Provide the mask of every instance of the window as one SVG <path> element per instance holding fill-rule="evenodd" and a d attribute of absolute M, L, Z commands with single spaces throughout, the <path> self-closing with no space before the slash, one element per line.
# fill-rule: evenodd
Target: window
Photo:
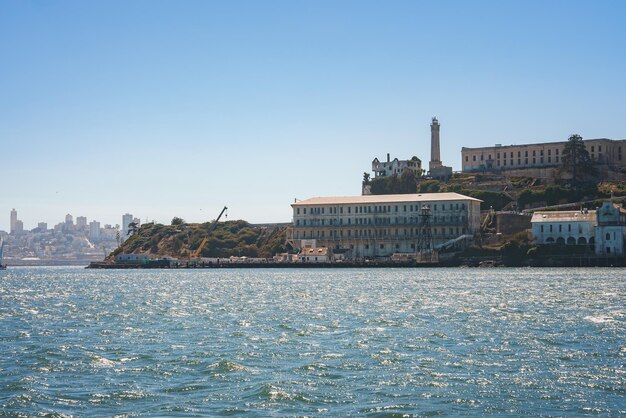
<path fill-rule="evenodd" d="M 541 232 L 543 233 L 544 231 L 544 227 L 542 224 L 540 227 Z"/>
<path fill-rule="evenodd" d="M 534 156 L 536 156 L 536 152 L 534 149 L 532 152 L 533 157 Z"/>
<path fill-rule="evenodd" d="M 482 162 L 484 158 L 483 159 L 483 155 L 482 156 L 481 154 L 480 159 Z"/>
<path fill-rule="evenodd" d="M 594 151 L 594 147 L 592 144 L 591 149 L 592 154 Z"/>
<path fill-rule="evenodd" d="M 469 157 L 467 156 L 465 156 L 465 161 L 468 162 L 469 161 Z"/>
<path fill-rule="evenodd" d="M 559 155 L 559 149 L 556 149 L 555 152 L 556 155 Z"/>
<path fill-rule="evenodd" d="M 476 161 L 476 155 L 473 155 L 473 161 Z"/>
<path fill-rule="evenodd" d="M 548 155 L 551 155 L 551 149 L 548 149 Z"/>
<path fill-rule="evenodd" d="M 297 208 L 297 214 L 300 214 L 300 208 Z"/>
<path fill-rule="evenodd" d="M 599 154 L 601 151 L 602 153 L 602 148 L 599 144 L 598 149 Z"/>
<path fill-rule="evenodd" d="M 608 240 L 606 241 L 611 240 L 610 233 L 606 233 L 606 240 Z"/>
<path fill-rule="evenodd" d="M 525 157 L 528 157 L 528 151 L 525 151 Z"/>

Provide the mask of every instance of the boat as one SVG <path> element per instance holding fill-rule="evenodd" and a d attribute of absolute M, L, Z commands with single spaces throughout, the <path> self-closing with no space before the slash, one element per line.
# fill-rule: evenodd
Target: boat
<path fill-rule="evenodd" d="M 2 237 L 0 237 L 0 270 L 2 270 L 6 269 L 7 265 L 3 263 L 3 253 L 4 241 Z"/>

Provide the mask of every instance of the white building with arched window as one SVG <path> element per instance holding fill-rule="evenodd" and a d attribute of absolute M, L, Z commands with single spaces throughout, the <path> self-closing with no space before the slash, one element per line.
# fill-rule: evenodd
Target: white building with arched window
<path fill-rule="evenodd" d="M 595 237 L 596 213 L 594 210 L 580 210 L 576 211 L 542 211 L 534 212 L 531 222 L 532 226 L 532 232 L 537 244 L 585 245 L 594 245 Z"/>
<path fill-rule="evenodd" d="M 537 244 L 586 245 L 590 245 L 596 255 L 614 257 L 625 255 L 626 227 L 626 210 L 619 205 L 606 200 L 597 210 L 569 211 L 549 211 L 535 212 L 531 220 L 532 232 Z"/>

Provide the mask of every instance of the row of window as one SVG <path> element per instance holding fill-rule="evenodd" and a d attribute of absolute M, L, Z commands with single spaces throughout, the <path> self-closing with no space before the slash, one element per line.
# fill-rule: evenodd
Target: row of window
<path fill-rule="evenodd" d="M 393 205 L 394 212 L 411 212 L 418 211 L 421 209 L 431 208 L 435 211 L 439 209 L 444 210 L 447 208 L 450 210 L 465 210 L 465 204 L 456 202 L 447 204 L 443 203 L 437 204 L 438 203 L 432 204 L 428 203 L 411 205 Z M 349 206 L 345 207 L 346 213 L 351 214 L 353 208 L 355 214 L 368 213 L 387 213 L 392 212 L 392 205 L 369 205 L 367 206 Z M 336 207 L 327 207 L 329 208 L 323 207 L 313 207 L 309 208 L 309 214 L 326 214 L 326 209 L 328 209 L 328 214 L 344 214 L 344 206 Z M 301 214 L 301 207 L 296 207 L 296 214 Z M 302 214 L 307 214 L 307 207 L 302 207 Z"/>
<path fill-rule="evenodd" d="M 602 161 L 602 145 L 597 145 L 598 159 Z M 559 163 L 559 149 L 555 148 L 555 162 Z M 548 163 L 552 162 L 551 161 L 552 149 L 547 149 Z M 591 145 L 590 149 L 592 158 L 595 158 L 595 146 Z M 510 165 L 513 165 L 514 152 L 510 152 L 509 159 L 510 157 Z M 502 152 L 502 158 L 504 161 L 504 165 L 506 165 L 507 152 Z M 522 151 L 517 151 L 518 166 L 520 163 Z M 528 164 L 529 150 L 524 151 L 524 156 Z M 621 145 L 618 149 L 618 160 L 621 160 Z M 544 157 L 544 149 L 539 150 L 539 156 Z M 537 156 L 537 150 L 532 150 L 532 158 Z M 500 161 L 501 155 L 499 151 L 496 155 L 496 159 Z M 487 161 L 492 160 L 492 154 L 487 154 Z M 477 162 L 477 155 L 472 155 L 472 161 Z M 480 154 L 480 161 L 484 161 L 484 155 Z M 465 162 L 469 162 L 469 156 L 465 155 Z M 541 158 L 541 163 L 543 163 L 543 158 Z M 535 163 L 535 159 L 533 158 L 533 163 Z"/>
<path fill-rule="evenodd" d="M 378 225 L 405 224 L 416 224 L 420 223 L 420 217 L 396 217 L 394 218 L 354 218 L 354 223 L 352 222 L 352 218 L 348 218 L 346 225 Z M 333 226 L 344 226 L 344 221 L 343 217 L 338 219 L 328 219 L 328 224 L 326 219 L 295 219 L 295 226 L 312 226 L 316 227 Z M 433 221 L 432 222 L 436 224 L 441 223 L 462 223 L 466 221 L 466 217 L 462 215 L 438 215 L 432 217 Z"/>
<path fill-rule="evenodd" d="M 505 159 L 507 158 L 507 152 L 502 152 L 502 158 Z M 527 149 L 524 153 L 524 157 L 529 157 L 529 153 Z M 477 161 L 477 155 L 472 155 L 472 161 Z M 501 159 L 501 153 L 497 152 L 496 155 L 497 159 Z M 514 152 L 510 152 L 509 158 L 514 159 Z M 532 150 L 532 156 L 537 157 L 536 150 Z M 521 159 L 521 151 L 517 151 L 517 157 Z M 487 160 L 492 160 L 492 154 L 488 154 Z M 557 148 L 555 151 L 555 155 L 559 155 L 560 150 Z M 548 149 L 547 155 L 551 156 L 552 154 L 551 149 Z M 484 156 L 482 153 L 480 156 L 480 161 L 484 161 Z M 540 156 L 544 156 L 544 151 L 540 149 Z M 469 162 L 469 157 L 467 154 L 464 161 Z"/>
<path fill-rule="evenodd" d="M 344 230 L 332 230 L 328 231 L 324 230 L 296 231 L 295 239 L 301 239 L 326 238 L 330 239 L 343 238 L 368 238 L 415 237 L 419 235 L 420 228 L 398 229 L 393 230 L 387 229 L 364 229 L 346 230 L 344 235 Z M 451 227 L 447 228 L 431 228 L 432 236 L 459 236 L 467 233 L 467 229 L 458 227 Z M 422 230 L 422 234 L 427 234 L 427 230 Z"/>
<path fill-rule="evenodd" d="M 578 233 L 581 234 L 583 229 L 581 224 L 578 224 Z M 558 232 L 562 232 L 563 230 L 563 224 L 559 224 L 558 227 Z M 549 227 L 549 232 L 554 232 L 554 229 L 557 229 L 552 227 L 555 225 L 550 224 Z M 568 223 L 567 227 L 567 231 L 570 232 L 572 231 L 572 225 Z M 546 225 L 540 225 L 540 230 L 543 234 L 544 230 L 544 226 Z"/>

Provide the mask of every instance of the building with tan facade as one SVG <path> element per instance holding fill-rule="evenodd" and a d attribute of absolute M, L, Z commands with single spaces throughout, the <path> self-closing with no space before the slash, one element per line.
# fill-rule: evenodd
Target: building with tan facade
<path fill-rule="evenodd" d="M 456 193 L 426 193 L 420 194 L 370 195 L 335 197 L 316 197 L 296 202 L 291 205 L 293 210 L 293 224 L 287 240 L 296 248 L 324 247 L 346 254 L 346 258 L 364 258 L 389 257 L 395 253 L 416 253 L 425 242 L 424 236 L 429 235 L 433 248 L 465 236 L 471 237 L 480 230 L 480 200 Z"/>
<path fill-rule="evenodd" d="M 564 148 L 568 141 L 504 146 L 498 144 L 491 147 L 470 148 L 462 147 L 462 172 L 497 172 L 507 175 L 528 175 L 536 177 L 552 177 L 555 168 L 560 166 Z M 595 163 L 606 171 L 610 169 L 617 170 L 626 167 L 626 140 L 614 140 L 602 138 L 583 140 L 590 157 Z"/>

